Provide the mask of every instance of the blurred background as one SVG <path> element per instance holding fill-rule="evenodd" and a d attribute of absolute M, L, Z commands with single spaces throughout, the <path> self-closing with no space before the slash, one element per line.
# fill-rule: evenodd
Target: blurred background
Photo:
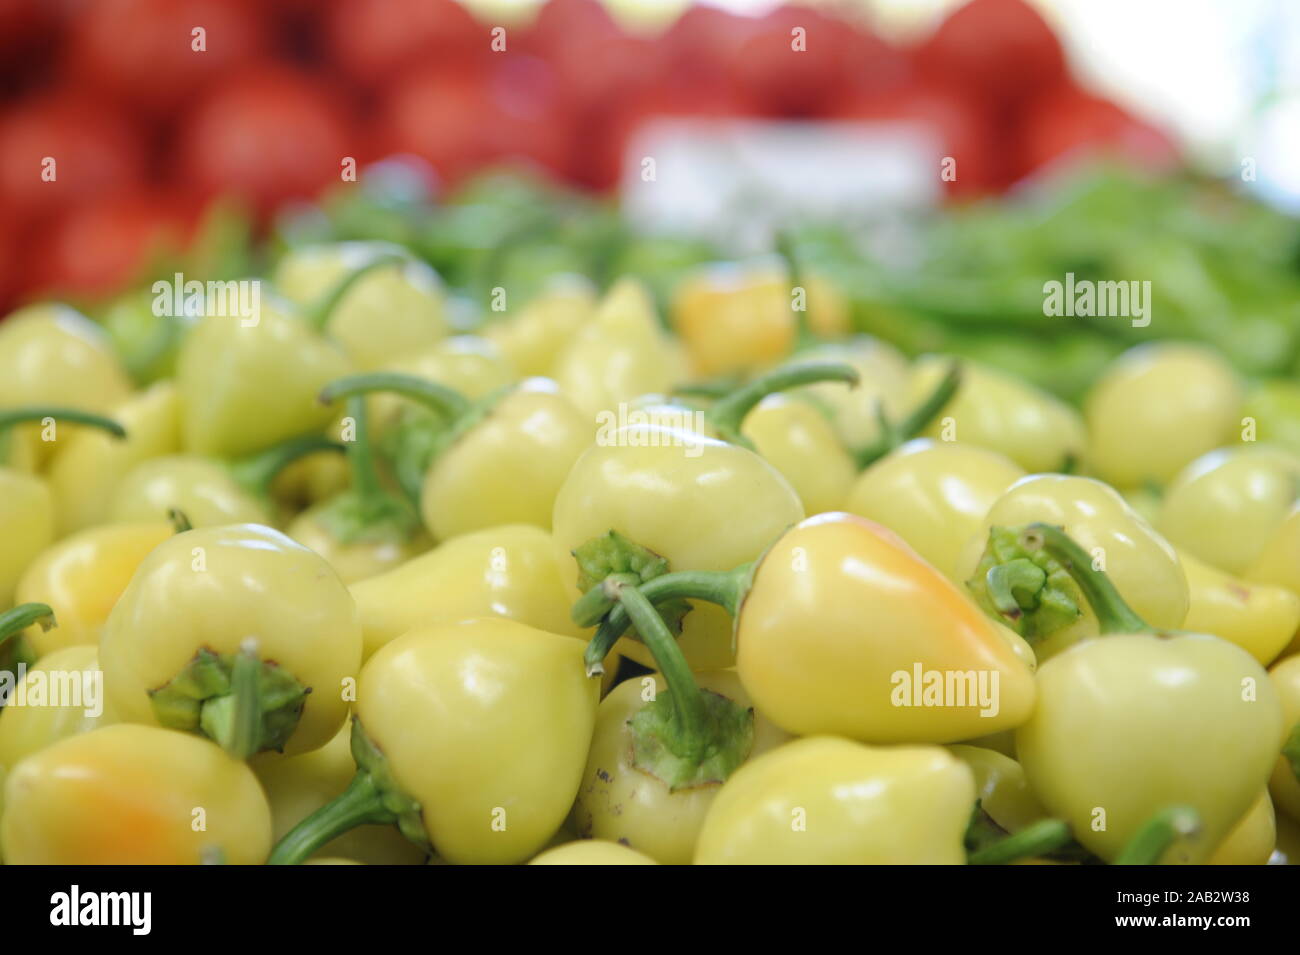
<path fill-rule="evenodd" d="M 846 296 L 856 327 L 916 353 L 941 349 L 982 358 L 1071 397 L 1137 335 L 1210 340 L 1251 376 L 1291 375 L 1300 357 L 1300 103 L 1300 5 L 1290 0 L 851 0 L 796 5 L 740 0 L 708 5 L 630 0 L 482 0 L 0 0 L 0 308 L 56 297 L 103 319 L 156 274 L 219 278 L 262 273 L 288 245 L 341 238 L 401 241 L 437 268 L 472 323 L 486 287 L 509 283 L 518 304 L 557 273 L 580 273 L 599 285 L 628 272 L 644 276 L 667 312 L 680 277 L 703 264 L 774 251 L 828 276 Z M 1112 319 L 1044 324 L 1043 283 L 1066 275 L 1153 282 L 1155 322 L 1143 330 Z"/>

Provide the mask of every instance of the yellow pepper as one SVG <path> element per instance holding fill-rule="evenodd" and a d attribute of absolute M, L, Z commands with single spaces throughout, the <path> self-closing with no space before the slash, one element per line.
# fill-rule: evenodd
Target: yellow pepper
<path fill-rule="evenodd" d="M 850 390 L 829 382 L 811 385 L 802 392 L 825 410 L 844 445 L 854 452 L 870 447 L 881 438 L 881 416 L 891 421 L 899 418 L 908 405 L 907 390 L 909 370 L 906 360 L 892 345 L 869 337 L 860 336 L 841 343 L 821 345 L 799 352 L 791 363 L 837 362 L 847 364 L 858 373 L 858 386 Z"/>
<path fill-rule="evenodd" d="M 173 536 L 154 549 L 142 563 L 109 616 L 101 638 L 101 663 L 112 703 L 125 720 L 203 732 L 242 756 L 268 748 L 298 754 L 326 745 L 342 725 L 361 659 L 361 635 L 355 604 L 342 582 L 322 558 L 270 528 L 252 524 L 190 530 Z"/>
<path fill-rule="evenodd" d="M 135 466 L 150 459 L 178 452 L 180 447 L 179 400 L 173 382 L 165 381 L 157 383 L 127 399 L 113 410 L 114 418 L 127 429 L 127 437 L 118 438 L 100 431 L 78 430 L 58 450 L 48 467 L 47 476 L 55 500 L 58 534 L 62 536 L 105 522 L 109 517 L 114 491 L 124 476 Z"/>
<path fill-rule="evenodd" d="M 1206 861 L 1207 865 L 1263 865 L 1268 863 L 1273 853 L 1277 839 L 1277 829 L 1273 805 L 1266 790 L 1259 797 Z"/>
<path fill-rule="evenodd" d="M 1171 480 L 1185 465 L 1210 450 L 1233 442 L 1240 424 L 1243 389 L 1229 364 L 1209 347 L 1178 343 L 1153 343 L 1134 347 L 1120 356 L 1094 384 L 1084 403 L 1088 435 L 1087 462 L 1099 477 L 1119 488 L 1139 487 L 1151 481 L 1160 486 Z"/>
<path fill-rule="evenodd" d="M 1300 480 L 1300 457 L 1284 449 L 1261 445 L 1246 445 L 1212 452 L 1190 463 L 1167 489 L 1156 526 L 1173 543 L 1209 564 L 1233 574 L 1244 573 L 1257 559 L 1295 503 Z"/>
<path fill-rule="evenodd" d="M 64 738 L 115 722 L 115 716 L 105 700 L 97 648 L 93 646 L 72 646 L 49 654 L 26 670 L 21 691 L 15 687 L 15 695 L 0 717 L 0 819 L 4 810 L 4 784 L 7 773 L 23 759 Z"/>
<path fill-rule="evenodd" d="M 977 531 L 994 502 L 1025 472 L 1004 455 L 975 445 L 945 443 L 916 438 L 866 469 L 857 479 L 848 496 L 846 510 L 885 525 L 897 533 L 924 558 L 949 577 L 960 580 L 959 559 L 968 541 Z"/>
<path fill-rule="evenodd" d="M 233 456 L 251 454 L 288 439 L 324 429 L 332 413 L 316 400 L 322 387 L 351 370 L 339 347 L 318 337 L 308 325 L 281 303 L 264 299 L 255 322 L 246 325 L 244 318 L 208 314 L 187 334 L 178 358 L 176 383 L 181 402 L 183 446 L 187 452 L 206 455 Z"/>
<path fill-rule="evenodd" d="M 1279 656 L 1300 628 L 1300 597 L 1286 588 L 1244 581 L 1219 570 L 1180 550 L 1179 557 L 1189 585 L 1189 610 L 1181 627 L 1190 631 L 1214 634 L 1247 650 L 1257 661 L 1266 666 Z"/>
<path fill-rule="evenodd" d="M 669 392 L 684 377 L 679 357 L 661 327 L 648 291 L 634 279 L 623 279 L 608 291 L 590 320 L 578 330 L 556 360 L 555 377 L 563 394 L 573 402 L 593 429 L 598 415 L 603 412 L 617 414 L 620 406 L 644 394 Z"/>
<path fill-rule="evenodd" d="M 965 864 L 963 839 L 976 795 L 971 769 L 944 749 L 932 746 L 872 747 L 832 737 L 811 737 L 789 743 L 753 760 L 735 773 L 716 796 L 703 823 L 695 855 L 695 864 Z"/>
<path fill-rule="evenodd" d="M 575 796 L 594 725 L 599 683 L 584 675 L 582 642 L 498 618 L 415 629 L 385 646 L 368 661 L 359 678 L 352 750 L 360 770 L 347 792 L 296 827 L 276 846 L 271 863 L 298 864 L 343 831 L 365 822 L 395 822 L 409 839 L 433 848 L 442 859 L 453 864 L 522 862 L 536 854 L 562 825 Z"/>
<path fill-rule="evenodd" d="M 690 864 L 705 813 L 723 784 L 724 773 L 715 772 L 705 781 L 674 788 L 637 760 L 638 745 L 645 745 L 633 721 L 646 703 L 664 694 L 668 684 L 660 674 L 652 674 L 620 683 L 601 702 L 597 713 L 595 733 L 573 812 L 573 827 L 580 837 L 619 842 L 662 864 Z M 696 682 L 704 692 L 726 698 L 742 708 L 752 708 L 750 700 L 734 671 L 720 670 L 694 674 Z M 745 746 L 741 759 L 752 759 L 790 739 L 789 735 L 756 713 L 753 720 L 752 742 Z"/>
<path fill-rule="evenodd" d="M 789 356 L 798 341 L 799 309 L 805 314 L 809 332 L 828 336 L 845 334 L 849 326 L 848 304 L 832 283 L 816 275 L 804 276 L 798 288 L 785 268 L 764 263 L 725 263 L 710 264 L 687 276 L 676 288 L 671 309 L 673 327 L 684 343 L 695 373 L 707 377 L 760 368 Z"/>
<path fill-rule="evenodd" d="M 530 861 L 530 865 L 656 865 L 655 860 L 622 844 L 599 840 L 583 840 L 577 842 L 573 842 L 542 852 Z"/>
<path fill-rule="evenodd" d="M 448 333 L 442 284 L 437 272 L 396 245 L 375 240 L 295 247 L 278 264 L 273 281 L 279 292 L 306 312 L 306 319 L 343 347 L 352 363 L 361 370 L 374 369 L 393 359 L 430 346 Z"/>
<path fill-rule="evenodd" d="M 452 539 L 394 569 L 351 585 L 361 622 L 365 659 L 406 631 L 419 626 L 448 623 L 495 615 L 551 632 L 574 636 L 584 633 L 570 619 L 569 608 L 577 591 L 563 579 L 559 556 L 550 533 L 531 525 L 503 525 Z"/>
<path fill-rule="evenodd" d="M 597 308 L 595 292 L 587 279 L 567 274 L 561 277 L 528 302 L 519 313 L 487 325 L 482 331 L 484 338 L 495 344 L 508 363 L 523 377 L 555 375 L 557 358 L 578 330 L 588 323 Z M 463 386 L 442 376 L 432 376 L 464 391 Z"/>
<path fill-rule="evenodd" d="M 105 525 L 90 529 L 64 539 L 40 554 L 29 566 L 17 586 L 15 599 L 19 603 L 37 602 L 49 605 L 54 611 L 57 624 L 47 631 L 31 626 L 24 635 L 39 659 L 56 650 L 84 644 L 98 645 L 101 631 L 111 611 L 140 565 L 152 550 L 173 534 L 173 528 L 163 523 Z"/>
<path fill-rule="evenodd" d="M 1066 573 L 1039 554 L 1025 554 L 1018 544 L 1018 534 L 1004 530 L 1039 521 L 1063 528 L 1089 555 L 1090 563 L 1107 573 L 1126 600 L 1151 625 L 1167 628 L 1181 627 L 1189 606 L 1188 582 L 1174 549 L 1109 486 L 1090 478 L 1055 475 L 1030 475 L 1013 484 L 994 504 L 983 520 L 982 530 L 971 538 L 959 562 L 959 576 L 965 580 L 983 606 L 1030 641 L 1038 658 L 1044 661 L 1068 646 L 1098 632 L 1096 618 Z"/>
<path fill-rule="evenodd" d="M 119 723 L 62 739 L 19 762 L 9 774 L 5 789 L 5 813 L 0 822 L 0 843 L 9 864 L 81 865 L 116 864 L 180 865 L 219 861 L 236 865 L 263 863 L 271 845 L 271 814 L 253 771 L 208 741 L 171 730 Z"/>
<path fill-rule="evenodd" d="M 920 434 L 945 441 L 976 445 L 1000 453 L 1031 473 L 1067 470 L 1084 458 L 1085 434 L 1082 419 L 1073 407 L 1021 380 L 971 361 L 962 361 L 962 381 L 955 395 Z M 924 356 L 916 361 L 906 392 L 913 403 L 934 391 L 949 363 L 940 356 Z"/>
<path fill-rule="evenodd" d="M 752 441 L 758 453 L 778 470 L 796 491 L 807 514 L 843 509 L 850 489 L 857 475 L 857 468 L 852 456 L 842 444 L 829 419 L 813 404 L 796 396 L 773 394 L 763 399 L 744 419 L 743 434 Z"/>
<path fill-rule="evenodd" d="M 1274 763 L 1283 735 L 1283 712 L 1278 693 L 1258 662 L 1242 649 L 1218 637 L 1151 628 L 1126 603 L 1106 574 L 1094 569 L 1086 552 L 1055 526 L 1038 523 L 1019 530 L 1026 551 L 1043 550 L 1066 569 L 1091 604 L 1102 636 L 1082 642 L 1044 663 L 1038 670 L 1038 706 L 1016 735 L 1016 751 L 1033 791 L 1054 814 L 1069 823 L 1076 839 L 1107 862 L 1119 859 L 1136 835 L 1163 816 L 1192 814 L 1200 819 L 1195 834 L 1164 854 L 1169 861 L 1198 862 L 1208 858 L 1256 801 Z"/>

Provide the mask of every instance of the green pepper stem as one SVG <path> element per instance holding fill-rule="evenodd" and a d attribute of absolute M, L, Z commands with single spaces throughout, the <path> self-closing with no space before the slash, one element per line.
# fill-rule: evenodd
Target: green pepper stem
<path fill-rule="evenodd" d="M 168 510 L 168 519 L 171 524 L 173 529 L 173 533 L 178 534 L 184 533 L 193 529 L 193 524 L 185 512 L 178 508 L 173 507 Z"/>
<path fill-rule="evenodd" d="M 1114 860 L 1113 865 L 1157 865 L 1161 857 L 1177 839 L 1195 834 L 1200 826 L 1200 818 L 1196 810 L 1188 807 L 1171 807 L 1160 811 L 1144 824 Z"/>
<path fill-rule="evenodd" d="M 307 322 L 314 328 L 320 330 L 325 328 L 336 309 L 348 293 L 358 281 L 376 270 L 394 265 L 403 265 L 412 261 L 408 255 L 401 253 L 385 253 L 354 269 L 344 276 L 312 307 L 306 313 Z"/>
<path fill-rule="evenodd" d="M 820 344 L 812 329 L 808 314 L 807 287 L 804 283 L 804 276 L 799 255 L 796 250 L 794 241 L 788 230 L 778 230 L 774 239 L 775 252 L 783 261 L 786 267 L 787 277 L 791 288 L 802 287 L 805 292 L 805 308 L 796 312 L 796 335 L 792 353 L 796 354 Z"/>
<path fill-rule="evenodd" d="M 396 821 L 396 814 L 385 807 L 382 795 L 370 771 L 359 770 L 345 791 L 297 824 L 274 848 L 267 861 L 271 865 L 300 865 L 328 842 L 346 832 L 363 824 L 384 824 Z"/>
<path fill-rule="evenodd" d="M 256 641 L 250 638 L 244 642 L 233 663 L 231 674 L 231 695 L 233 702 L 232 718 L 224 724 L 222 737 L 213 739 L 234 758 L 244 761 L 260 749 L 262 711 L 260 693 L 261 662 L 258 657 Z"/>
<path fill-rule="evenodd" d="M 1021 598 L 1016 594 L 1036 594 L 1046 581 L 1046 572 L 1030 560 L 1021 558 L 991 567 L 986 574 L 987 594 L 998 612 L 1013 619 L 1018 618 L 1022 614 Z"/>
<path fill-rule="evenodd" d="M 1099 622 L 1100 633 L 1158 633 L 1156 629 L 1150 626 L 1127 604 L 1105 572 L 1092 568 L 1092 557 L 1059 527 L 1039 522 L 1025 526 L 1020 535 L 1022 547 L 1029 552 L 1040 550 L 1058 562 L 1074 581 L 1086 598 Z"/>
<path fill-rule="evenodd" d="M 752 443 L 740 433 L 744 419 L 753 408 L 768 395 L 802 386 L 823 382 L 844 382 L 852 387 L 859 383 L 860 377 L 857 371 L 848 364 L 834 362 L 807 362 L 779 367 L 762 375 L 718 401 L 706 414 L 706 419 L 723 438 L 732 443 L 752 448 Z"/>
<path fill-rule="evenodd" d="M 697 758 L 702 755 L 707 743 L 704 706 L 699 687 L 682 652 L 653 605 L 638 588 L 608 577 L 604 586 L 625 611 L 654 658 L 658 668 L 667 683 L 676 724 L 674 752 L 685 759 Z"/>
<path fill-rule="evenodd" d="M 56 422 L 64 422 L 93 427 L 109 433 L 118 438 L 127 438 L 127 430 L 118 422 L 105 416 L 78 409 L 63 407 L 37 407 L 10 408 L 0 412 L 0 431 L 18 424 L 39 421 L 49 418 Z"/>
<path fill-rule="evenodd" d="M 747 564 L 730 571 L 683 571 L 666 574 L 650 579 L 636 589 L 653 605 L 677 599 L 692 599 L 708 601 L 723 607 L 734 618 L 739 615 L 740 607 L 748 590 L 753 568 L 753 564 Z M 617 641 L 632 623 L 624 605 L 620 603 L 612 607 L 589 643 L 584 655 L 584 662 L 589 674 L 603 673 L 603 661 Z M 575 611 L 588 599 L 585 594 L 575 606 Z M 581 625 L 590 626 L 592 621 Z"/>
<path fill-rule="evenodd" d="M 571 611 L 571 618 L 579 626 L 584 628 L 597 625 L 618 603 L 617 597 L 612 595 L 610 589 L 604 585 L 609 581 L 635 586 L 641 584 L 641 579 L 636 573 L 618 573 L 609 575 L 586 592 L 574 605 Z"/>
<path fill-rule="evenodd" d="M 322 403 L 329 404 L 341 398 L 346 398 L 376 392 L 391 392 L 418 402 L 441 413 L 453 421 L 462 417 L 473 409 L 472 402 L 461 393 L 444 385 L 413 375 L 394 372 L 373 372 L 347 376 L 336 380 L 325 387 L 318 398 Z"/>
<path fill-rule="evenodd" d="M 1013 834 L 971 853 L 967 862 L 972 865 L 1004 865 L 1021 859 L 1041 856 L 1060 849 L 1071 841 L 1071 833 L 1068 824 L 1058 819 L 1043 819 L 1035 822 Z"/>
<path fill-rule="evenodd" d="M 1295 778 L 1300 782 L 1300 723 L 1297 723 L 1291 730 L 1281 752 L 1282 756 L 1286 759 Z"/>
<path fill-rule="evenodd" d="M 30 626 L 39 622 L 41 629 L 47 631 L 57 625 L 52 607 L 42 603 L 30 602 L 18 606 L 0 614 L 0 646 L 11 638 L 20 634 Z"/>
<path fill-rule="evenodd" d="M 936 386 L 924 400 L 896 424 L 887 420 L 881 407 L 877 412 L 882 432 L 875 442 L 856 453 L 859 468 L 864 469 L 891 452 L 902 444 L 920 434 L 953 398 L 961 384 L 962 370 L 960 362 L 954 361 Z"/>
<path fill-rule="evenodd" d="M 234 462 L 230 465 L 232 474 L 237 482 L 256 497 L 267 497 L 270 492 L 270 486 L 278 474 L 297 460 L 321 451 L 344 451 L 341 444 L 323 435 L 306 435 L 293 438 L 250 456 Z"/>
<path fill-rule="evenodd" d="M 374 501 L 382 497 L 386 502 L 388 496 L 382 487 L 370 441 L 367 409 L 364 397 L 354 396 L 347 399 L 347 412 L 354 422 L 353 440 L 346 443 L 346 453 L 350 469 L 352 489 L 364 501 Z"/>

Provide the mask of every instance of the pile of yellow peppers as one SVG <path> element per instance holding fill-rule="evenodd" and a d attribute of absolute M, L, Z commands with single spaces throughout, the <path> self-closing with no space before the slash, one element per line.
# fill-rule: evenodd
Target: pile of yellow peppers
<path fill-rule="evenodd" d="M 291 248 L 260 287 L 257 314 L 160 314 L 156 378 L 134 380 L 99 325 L 65 305 L 32 304 L 0 321 L 0 855 L 11 864 L 217 864 L 1284 863 L 1300 854 L 1300 459 L 1277 435 L 1293 433 L 1212 350 L 1157 340 L 1121 355 L 1076 408 L 998 370 L 936 354 L 909 360 L 888 343 L 852 334 L 849 307 L 831 283 L 772 261 L 712 266 L 686 278 L 663 316 L 645 287 L 624 278 L 603 289 L 565 275 L 516 308 L 506 290 L 472 316 L 425 263 L 377 242 Z"/>

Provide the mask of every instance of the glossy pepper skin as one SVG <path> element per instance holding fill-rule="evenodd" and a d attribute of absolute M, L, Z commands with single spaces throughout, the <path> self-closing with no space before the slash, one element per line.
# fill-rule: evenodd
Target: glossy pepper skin
<path fill-rule="evenodd" d="M 1173 479 L 1184 466 L 1206 452 L 1232 442 L 1241 424 L 1242 390 L 1234 372 L 1216 352 L 1203 346 L 1176 343 L 1158 343 L 1137 346 L 1121 355 L 1093 385 L 1083 405 L 1088 431 L 1088 463 L 1098 476 L 1119 488 L 1137 487 L 1149 482 L 1162 485 Z"/>
<path fill-rule="evenodd" d="M 1172 543 L 1208 563 L 1232 574 L 1241 574 L 1256 561 L 1294 505 L 1300 485 L 1300 456 L 1289 451 L 1265 445 L 1248 445 L 1212 451 L 1188 465 L 1167 488 L 1156 526 Z"/>
<path fill-rule="evenodd" d="M 1084 458 L 1085 436 L 1082 418 L 1066 403 L 1020 380 L 970 361 L 962 363 L 963 378 L 956 394 L 923 431 L 922 436 L 980 446 L 1004 455 L 1029 472 L 1064 471 Z M 907 388 L 909 400 L 915 402 L 934 390 L 948 363 L 938 356 L 925 356 L 916 361 Z"/>
<path fill-rule="evenodd" d="M 309 312 L 326 304 L 329 313 L 321 315 L 324 333 L 342 346 L 355 368 L 368 370 L 427 347 L 449 334 L 442 283 L 434 270 L 390 243 L 357 241 L 299 247 L 290 251 L 277 265 L 273 282 L 282 296 Z M 362 269 L 344 290 L 340 283 Z"/>
<path fill-rule="evenodd" d="M 351 726 L 346 723 L 329 743 L 317 750 L 295 756 L 284 756 L 271 752 L 259 754 L 249 763 L 263 788 L 271 810 L 273 841 L 278 841 L 299 822 L 345 790 L 356 771 L 350 748 Z M 392 826 L 368 825 L 349 831 L 326 845 L 312 859 L 316 861 L 330 857 L 341 857 L 359 864 L 390 865 L 418 865 L 425 861 L 427 853 L 406 839 Z"/>
<path fill-rule="evenodd" d="M 238 654 L 246 638 L 257 640 L 257 655 L 310 690 L 296 721 L 284 729 L 288 735 L 275 746 L 292 755 L 325 745 L 341 727 L 349 711 L 344 691 L 361 666 L 361 632 L 353 599 L 332 569 L 320 557 L 271 528 L 250 524 L 196 529 L 173 536 L 152 551 L 142 563 L 110 615 L 101 639 L 101 660 L 110 699 L 125 720 L 149 724 L 160 721 L 153 692 L 172 683 L 203 649 L 218 654 Z"/>
<path fill-rule="evenodd" d="M 876 743 L 953 742 L 1021 725 L 1035 705 L 1033 676 L 999 631 L 959 589 L 888 530 L 863 518 L 841 513 L 811 517 L 781 537 L 759 561 L 736 623 L 737 672 L 757 707 L 776 724 L 798 735 L 839 735 Z M 944 698 L 944 705 L 923 705 L 922 682 L 950 672 L 971 676 L 962 700 Z M 979 685 L 987 690 L 981 703 Z"/>
<path fill-rule="evenodd" d="M 644 394 L 667 393 L 684 377 L 680 359 L 660 325 L 647 289 L 635 280 L 625 278 L 607 292 L 590 320 L 580 328 L 556 359 L 554 375 L 562 391 L 594 427 L 600 412 L 617 413 L 619 406 Z"/>
<path fill-rule="evenodd" d="M 1275 814 L 1268 792 L 1263 792 L 1248 811 L 1237 823 L 1206 861 L 1207 865 L 1263 865 L 1268 864 L 1277 840 L 1277 830 Z"/>
<path fill-rule="evenodd" d="M 532 859 L 528 865 L 656 865 L 655 860 L 622 844 L 600 840 L 581 840 L 546 850 Z"/>
<path fill-rule="evenodd" d="M 1269 782 L 1269 792 L 1276 807 L 1295 821 L 1300 821 L 1300 759 L 1300 750 L 1295 741 L 1296 730 L 1300 723 L 1300 657 L 1291 656 L 1275 664 L 1269 671 L 1271 681 L 1280 699 L 1283 713 L 1283 754 L 1277 757 Z"/>
<path fill-rule="evenodd" d="M 420 498 L 420 510 L 425 525 L 436 540 L 446 540 L 459 535 L 504 524 L 531 523 L 549 530 L 555 498 L 574 463 L 590 444 L 594 428 L 550 379 L 529 379 L 494 403 L 482 421 L 458 437 L 437 457 L 427 473 Z"/>
<path fill-rule="evenodd" d="M 1264 669 L 1245 650 L 1217 637 L 1151 627 L 1130 609 L 1106 574 L 1091 566 L 1087 553 L 1057 527 L 1038 522 L 1018 530 L 1027 549 L 1043 549 L 1064 566 L 1094 609 L 1102 635 L 1076 644 L 1038 668 L 1039 702 L 1028 722 L 1016 731 L 1016 752 L 1035 793 L 1087 849 L 1109 862 L 1128 855 L 1129 842 L 1159 816 L 1186 809 L 1198 817 L 1195 832 L 1165 849 L 1164 861 L 1197 863 L 1209 857 L 1259 797 L 1284 736 L 1283 706 Z"/>
<path fill-rule="evenodd" d="M 584 674 L 581 642 L 501 618 L 415 629 L 382 648 L 367 664 L 358 681 L 356 715 L 362 727 L 384 757 L 399 789 L 419 803 L 426 836 L 440 857 L 453 864 L 522 862 L 534 855 L 561 826 L 576 793 L 594 724 L 599 685 Z"/>
<path fill-rule="evenodd" d="M 89 731 L 117 720 L 105 701 L 97 648 L 93 646 L 73 646 L 48 654 L 27 670 L 22 698 L 25 705 L 7 707 L 0 722 L 0 819 L 4 813 L 4 785 L 7 773 L 23 759 L 66 737 Z M 56 698 L 48 691 L 53 679 L 78 688 L 71 692 L 80 694 L 70 699 Z M 37 701 L 38 683 L 45 694 Z"/>
<path fill-rule="evenodd" d="M 106 413 L 127 398 L 132 390 L 129 378 L 114 354 L 108 339 L 99 326 L 71 308 L 55 304 L 30 305 L 11 314 L 0 324 L 0 408 L 30 405 L 62 406 L 101 413 Z"/>
<path fill-rule="evenodd" d="M 843 509 L 851 487 L 857 475 L 857 468 L 852 456 L 843 445 L 828 418 L 814 404 L 795 396 L 775 394 L 768 396 L 744 418 L 742 433 L 754 444 L 755 450 L 787 479 L 798 495 L 807 514 Z"/>
<path fill-rule="evenodd" d="M 724 782 L 714 781 L 673 791 L 663 780 L 635 766 L 633 738 L 628 723 L 648 699 L 664 692 L 666 683 L 657 673 L 619 683 L 602 701 L 598 707 L 595 731 L 573 812 L 573 827 L 578 836 L 623 844 L 662 864 L 689 865 L 704 817 Z M 751 701 L 733 670 L 715 670 L 695 674 L 700 689 L 727 697 L 741 707 L 752 708 Z M 756 713 L 753 728 L 753 740 L 747 757 L 752 759 L 789 740 L 789 735 Z"/>
<path fill-rule="evenodd" d="M 1188 804 L 1200 812 L 1203 830 L 1180 862 L 1205 860 L 1255 802 L 1270 770 L 1281 735 L 1281 711 L 1277 695 L 1257 662 L 1241 649 L 1215 637 L 1192 634 L 1161 639 L 1144 634 L 1114 635 L 1084 641 L 1042 665 L 1038 671 L 1039 703 L 1029 721 L 1017 731 L 1016 750 L 1031 785 L 1047 807 L 1070 824 L 1077 839 L 1103 859 L 1112 860 L 1143 823 L 1164 806 Z M 1258 698 L 1243 700 L 1244 680 L 1253 681 Z M 1104 810 L 1105 830 L 1095 828 L 1098 807 Z"/>
<path fill-rule="evenodd" d="M 1300 596 L 1285 588 L 1246 581 L 1223 572 L 1180 550 L 1179 556 L 1189 584 L 1189 608 L 1182 627 L 1193 632 L 1212 633 L 1243 648 L 1266 667 L 1283 652 L 1300 628 Z"/>
<path fill-rule="evenodd" d="M 973 776 L 980 807 L 998 827 L 1012 834 L 1049 815 L 1029 786 L 1022 767 L 1013 758 L 994 750 L 978 746 L 961 744 L 948 747 L 949 751 L 969 767 Z"/>
<path fill-rule="evenodd" d="M 339 346 L 324 340 L 284 305 L 264 296 L 256 323 L 248 325 L 238 316 L 209 315 L 202 318 L 186 338 L 178 358 L 176 381 L 181 401 L 183 446 L 187 452 L 219 456 L 236 456 L 256 452 L 289 438 L 323 429 L 332 413 L 315 399 L 323 386 L 351 370 Z"/>
<path fill-rule="evenodd" d="M 801 279 L 802 296 L 796 296 L 796 283 L 779 264 L 722 262 L 702 267 L 684 278 L 675 291 L 671 309 L 672 326 L 683 342 L 695 374 L 707 378 L 739 371 L 759 369 L 779 361 L 791 353 L 797 344 L 800 316 L 794 306 L 801 303 L 809 327 L 825 334 L 843 334 L 849 325 L 847 304 L 834 286 L 817 275 Z"/>
<path fill-rule="evenodd" d="M 579 546 L 612 530 L 668 560 L 670 570 L 727 570 L 757 558 L 786 528 L 804 518 L 804 509 L 793 487 L 772 465 L 748 449 L 680 429 L 630 424 L 603 437 L 577 460 L 556 497 L 552 528 L 565 579 L 577 581 L 579 568 L 571 553 Z M 720 608 L 698 603 L 685 617 L 679 642 L 693 669 L 725 668 L 733 662 L 730 619 Z M 643 648 L 627 643 L 622 651 L 645 664 L 651 660 Z"/>
<path fill-rule="evenodd" d="M 1008 528 L 1039 521 L 1063 528 L 1104 570 L 1135 611 L 1154 626 L 1172 628 L 1182 626 L 1190 600 L 1186 577 L 1174 549 L 1109 486 L 1090 478 L 1055 475 L 1030 475 L 1013 484 L 992 506 L 978 531 L 969 541 L 959 565 L 959 574 L 979 595 L 986 586 L 988 567 L 980 556 L 987 553 L 990 532 L 995 528 Z M 1098 632 L 1095 615 L 1064 575 L 1050 575 L 1037 599 L 1046 602 L 1050 593 L 1059 592 L 1067 598 L 1066 612 L 1042 625 L 1031 609 L 1010 624 L 1030 640 L 1039 659 L 1043 661 L 1073 643 Z"/>
<path fill-rule="evenodd" d="M 148 726 L 116 724 L 63 739 L 22 760 L 8 775 L 5 792 L 6 811 L 0 822 L 0 843 L 9 864 L 97 865 L 112 864 L 186 865 L 222 859 L 230 865 L 261 864 L 270 850 L 271 814 L 253 771 L 209 741 L 190 735 Z"/>
<path fill-rule="evenodd" d="M 18 584 L 15 595 L 16 603 L 37 602 L 47 604 L 54 610 L 57 625 L 46 631 L 30 626 L 24 635 L 39 659 L 56 650 L 84 644 L 98 645 L 103 625 L 137 569 L 150 552 L 173 534 L 172 526 L 162 523 L 104 525 L 65 538 L 42 553 L 31 563 Z"/>
<path fill-rule="evenodd" d="M 173 382 L 167 381 L 157 383 L 125 400 L 112 411 L 113 417 L 128 431 L 124 439 L 95 430 L 83 429 L 72 434 L 58 450 L 48 466 L 47 478 L 55 500 L 58 534 L 64 536 L 109 520 L 114 491 L 127 473 L 147 460 L 176 453 L 180 450 L 179 399 Z"/>
<path fill-rule="evenodd" d="M 966 543 L 977 531 L 993 503 L 1026 472 L 1003 454 L 974 445 L 940 442 L 929 439 L 914 439 L 866 469 L 855 479 L 844 509 L 882 524 L 899 534 L 918 553 L 946 575 L 959 580 L 958 562 Z"/>
<path fill-rule="evenodd" d="M 0 467 L 0 522 L 5 528 L 5 546 L 0 548 L 0 604 L 10 606 L 17 583 L 32 560 L 51 545 L 55 538 L 55 509 L 53 497 L 46 482 L 37 476 L 6 467 Z"/>
<path fill-rule="evenodd" d="M 269 523 L 272 517 L 269 502 L 260 498 L 234 479 L 226 462 L 196 454 L 174 454 L 142 461 L 122 476 L 111 497 L 107 516 L 110 521 L 138 523 L 165 520 L 173 509 L 181 511 L 193 526 L 200 527 L 247 523 Z"/>
<path fill-rule="evenodd" d="M 554 376 L 557 359 L 570 340 L 594 315 L 597 303 L 594 289 L 585 279 L 575 276 L 563 276 L 531 300 L 518 312 L 486 326 L 481 333 L 486 339 L 496 345 L 507 362 L 522 376 Z"/>
<path fill-rule="evenodd" d="M 965 864 L 963 840 L 977 791 L 968 767 L 939 746 L 872 747 L 833 737 L 815 736 L 790 742 L 746 764 L 729 779 L 713 802 L 703 824 L 695 854 L 695 864 Z"/>
<path fill-rule="evenodd" d="M 583 632 L 570 620 L 569 607 L 577 593 L 562 575 L 565 571 L 550 533 L 530 525 L 505 525 L 456 537 L 390 571 L 350 585 L 358 609 L 366 658 L 406 631 L 422 625 L 453 623 L 478 617 L 499 616 L 554 633 L 579 637 Z"/>

